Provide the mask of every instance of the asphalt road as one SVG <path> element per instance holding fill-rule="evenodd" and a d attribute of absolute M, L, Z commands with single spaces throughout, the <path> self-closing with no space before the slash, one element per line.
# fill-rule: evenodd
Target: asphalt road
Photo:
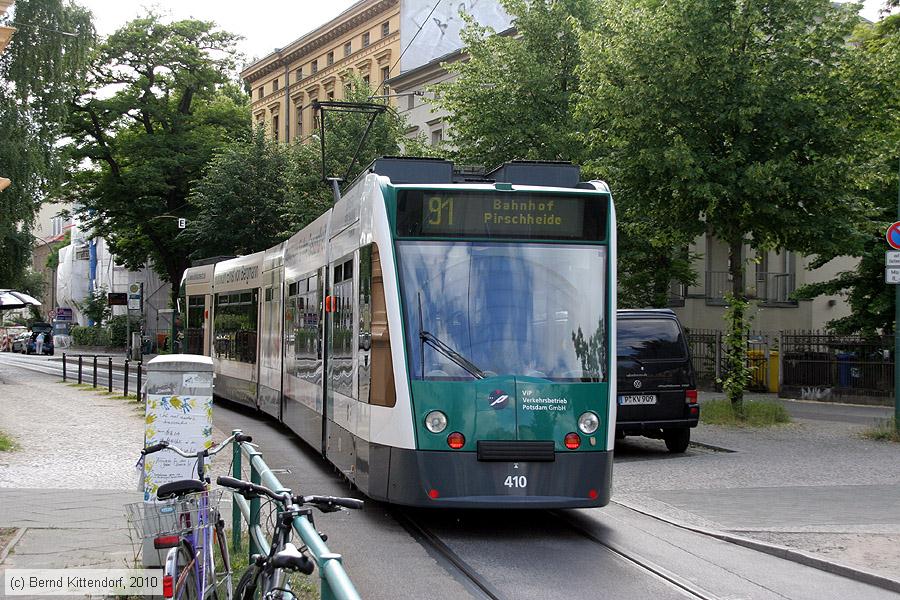
<path fill-rule="evenodd" d="M 785 406 L 792 418 L 797 419 L 817 420 L 862 425 L 871 425 L 879 419 L 885 419 L 894 416 L 894 407 L 856 405 L 812 402 L 796 400 L 790 400 L 778 399 Z"/>

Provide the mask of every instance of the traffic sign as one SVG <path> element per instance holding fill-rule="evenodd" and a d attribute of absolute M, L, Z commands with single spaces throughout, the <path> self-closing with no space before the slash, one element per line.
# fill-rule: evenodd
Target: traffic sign
<path fill-rule="evenodd" d="M 900 250 L 900 221 L 898 221 L 889 226 L 886 232 L 886 239 L 889 245 L 896 250 Z"/>
<path fill-rule="evenodd" d="M 900 284 L 900 268 L 887 267 L 885 271 L 885 282 L 888 284 Z"/>
<path fill-rule="evenodd" d="M 888 267 L 900 267 L 900 251 L 886 251 L 885 256 L 885 265 Z"/>

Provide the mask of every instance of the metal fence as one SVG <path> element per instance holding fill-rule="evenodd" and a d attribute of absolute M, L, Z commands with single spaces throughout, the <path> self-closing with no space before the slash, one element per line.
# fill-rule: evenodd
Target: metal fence
<path fill-rule="evenodd" d="M 687 335 L 692 357 L 693 366 L 700 389 L 721 391 L 718 381 L 725 376 L 723 336 L 723 331 L 707 329 L 688 329 Z M 748 354 L 748 365 L 751 370 L 751 379 L 748 386 L 748 390 L 761 392 L 774 390 L 771 370 L 773 356 L 777 358 L 778 344 L 778 335 L 766 332 L 750 332 L 745 341 Z"/>
<path fill-rule="evenodd" d="M 894 381 L 893 336 L 870 338 L 842 335 L 819 331 L 786 331 L 781 334 L 783 348 L 780 396 L 817 400 L 851 400 L 876 404 L 887 403 L 893 395 Z"/>

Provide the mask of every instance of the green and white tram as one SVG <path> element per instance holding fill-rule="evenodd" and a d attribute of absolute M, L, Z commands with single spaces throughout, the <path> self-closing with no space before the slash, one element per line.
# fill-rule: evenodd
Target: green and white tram
<path fill-rule="evenodd" d="M 201 288 L 194 267 L 184 274 L 185 306 L 209 305 L 203 325 L 195 322 L 197 312 L 187 314 L 187 328 L 211 330 L 210 352 L 216 364 L 216 395 L 256 407 L 284 422 L 370 497 L 398 504 L 437 507 L 589 507 L 609 502 L 615 425 L 615 334 L 616 244 L 615 213 L 610 191 L 603 182 L 579 182 L 579 168 L 567 163 L 509 162 L 477 181 L 463 180 L 448 161 L 425 159 L 378 159 L 346 192 L 333 208 L 277 248 L 215 264 L 212 289 Z"/>

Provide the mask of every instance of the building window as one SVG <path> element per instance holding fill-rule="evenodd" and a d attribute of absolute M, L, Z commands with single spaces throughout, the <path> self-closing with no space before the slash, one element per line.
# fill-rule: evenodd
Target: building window
<path fill-rule="evenodd" d="M 334 91 L 331 91 L 327 92 L 327 100 L 330 101 L 334 100 Z"/>
<path fill-rule="evenodd" d="M 343 89 L 343 95 L 344 99 L 346 99 L 351 95 L 352 89 L 352 84 L 350 83 L 345 83 Z"/>
<path fill-rule="evenodd" d="M 435 146 L 440 144 L 443 138 L 442 135 L 442 129 L 437 129 L 431 132 L 431 145 Z"/>
<path fill-rule="evenodd" d="M 280 116 L 276 115 L 272 117 L 272 129 L 273 139 L 278 142 L 279 138 L 279 117 Z"/>
<path fill-rule="evenodd" d="M 264 94 L 264 86 L 260 86 L 258 89 L 257 94 L 258 98 L 261 99 L 263 98 Z"/>
<path fill-rule="evenodd" d="M 362 34 L 362 47 L 364 48 L 369 46 L 370 44 L 370 32 L 366 32 Z"/>
<path fill-rule="evenodd" d="M 383 84 L 389 77 L 390 69 L 390 67 L 389 66 L 385 66 L 381 68 L 381 78 Z"/>
<path fill-rule="evenodd" d="M 335 52 L 331 51 L 327 53 L 326 62 L 327 62 L 327 66 L 329 66 L 333 65 L 334 61 L 334 53 Z"/>
<path fill-rule="evenodd" d="M 318 64 L 317 60 L 313 60 L 311 64 L 311 73 L 315 75 L 318 71 Z"/>
<path fill-rule="evenodd" d="M 368 87 L 370 83 L 370 79 L 369 75 L 364 75 L 362 79 L 363 82 L 366 87 Z"/>
<path fill-rule="evenodd" d="M 390 33 L 390 26 L 389 22 L 384 22 L 381 26 L 381 34 L 383 38 L 388 36 Z"/>
<path fill-rule="evenodd" d="M 303 132 L 303 111 L 302 107 L 298 107 L 296 111 L 296 124 L 297 136 L 302 138 Z"/>
<path fill-rule="evenodd" d="M 352 43 L 347 41 L 344 45 L 344 55 L 345 57 L 349 56 L 352 52 Z"/>
<path fill-rule="evenodd" d="M 272 86 L 273 92 L 278 91 L 279 87 L 279 79 L 276 78 L 273 82 Z"/>
<path fill-rule="evenodd" d="M 303 78 L 303 72 L 302 67 L 296 70 L 295 78 L 295 81 L 298 82 Z"/>

